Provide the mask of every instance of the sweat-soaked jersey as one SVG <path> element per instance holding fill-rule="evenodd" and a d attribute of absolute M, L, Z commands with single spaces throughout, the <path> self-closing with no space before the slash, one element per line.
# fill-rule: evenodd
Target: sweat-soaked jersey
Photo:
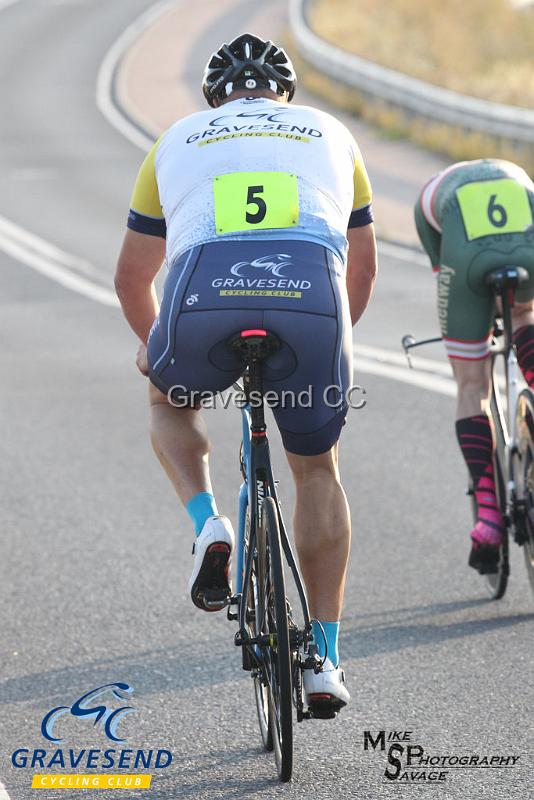
<path fill-rule="evenodd" d="M 248 238 L 305 240 L 326 246 L 344 261 L 347 247 L 346 229 L 372 223 L 371 187 L 359 149 L 348 129 L 331 115 L 310 107 L 282 103 L 264 98 L 243 98 L 226 103 L 219 108 L 196 113 L 178 121 L 162 135 L 149 152 L 140 169 L 131 200 L 128 227 L 141 233 L 166 237 L 168 265 L 196 245 L 221 240 L 244 240 Z"/>

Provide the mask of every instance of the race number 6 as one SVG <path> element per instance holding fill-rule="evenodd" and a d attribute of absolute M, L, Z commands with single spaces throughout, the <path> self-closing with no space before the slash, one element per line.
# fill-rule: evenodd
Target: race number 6
<path fill-rule="evenodd" d="M 456 195 L 459 205 L 468 241 L 487 236 L 524 232 L 531 224 L 533 220 L 529 197 L 526 187 L 513 178 L 501 178 L 496 180 L 476 181 L 465 184 L 456 190 Z"/>
<path fill-rule="evenodd" d="M 497 196 L 496 194 L 491 194 L 487 210 L 488 217 L 492 225 L 497 228 L 502 228 L 507 224 L 508 218 L 505 207 L 502 205 L 496 202 Z"/>

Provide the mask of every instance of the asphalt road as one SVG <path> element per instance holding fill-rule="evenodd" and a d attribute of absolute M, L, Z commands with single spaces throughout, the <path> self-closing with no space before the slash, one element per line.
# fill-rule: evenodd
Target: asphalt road
<path fill-rule="evenodd" d="M 71 292 L 0 251 L 1 484 L 0 635 L 0 778 L 13 800 L 31 798 L 31 771 L 11 767 L 10 755 L 17 747 L 45 747 L 39 728 L 44 713 L 102 684 L 123 680 L 136 688 L 132 704 L 139 710 L 122 724 L 130 748 L 166 748 L 175 755 L 172 766 L 155 777 L 151 792 L 122 791 L 121 797 L 172 798 L 362 798 L 428 795 L 443 798 L 532 798 L 532 601 L 520 553 L 513 549 L 510 589 L 502 602 L 487 602 L 481 581 L 466 567 L 469 511 L 464 495 L 465 473 L 452 435 L 453 401 L 449 397 L 377 376 L 358 374 L 367 392 L 367 407 L 351 414 L 342 445 L 343 477 L 353 513 L 354 537 L 340 648 L 353 703 L 334 722 L 306 721 L 296 729 L 295 778 L 289 786 L 279 786 L 271 758 L 261 751 L 249 678 L 241 671 L 231 623 L 196 611 L 187 596 L 191 540 L 190 525 L 152 455 L 147 438 L 146 387 L 134 367 L 135 341 L 117 311 Z M 141 154 L 98 113 L 94 101 L 96 72 L 104 54 L 126 24 L 149 4 L 144 0 L 24 0 L 0 10 L 0 129 L 1 215 L 95 265 L 110 285 L 129 195 Z M 384 257 L 373 304 L 357 332 L 357 341 L 396 350 L 402 333 L 426 334 L 435 331 L 432 275 L 422 267 Z M 407 731 L 430 754 L 520 755 L 515 768 L 451 770 L 444 785 L 403 786 L 384 782 L 385 754 L 363 751 L 363 730 Z M 207 414 L 214 441 L 213 476 L 220 509 L 235 519 L 239 414 L 218 410 Z M 65 722 L 66 747 L 103 747 L 103 736 L 81 721 Z M 273 434 L 275 459 L 288 519 L 293 498 L 277 437 Z M 55 797 L 58 792 L 41 790 L 39 797 Z"/>

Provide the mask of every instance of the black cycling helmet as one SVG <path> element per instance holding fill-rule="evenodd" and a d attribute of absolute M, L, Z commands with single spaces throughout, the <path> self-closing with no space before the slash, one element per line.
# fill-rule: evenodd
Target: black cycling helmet
<path fill-rule="evenodd" d="M 248 33 L 239 36 L 228 44 L 224 44 L 211 57 L 205 69 L 202 86 L 204 96 L 211 107 L 215 107 L 215 101 L 224 99 L 235 89 L 253 89 L 263 87 L 268 88 L 280 95 L 288 91 L 288 101 L 293 97 L 297 80 L 293 66 L 285 51 L 272 43 Z"/>

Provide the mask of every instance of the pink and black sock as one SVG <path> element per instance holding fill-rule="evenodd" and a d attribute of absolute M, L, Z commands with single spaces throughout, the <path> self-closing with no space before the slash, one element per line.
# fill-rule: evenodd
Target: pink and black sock
<path fill-rule="evenodd" d="M 526 325 L 515 331 L 513 335 L 513 340 L 516 347 L 518 362 L 526 381 L 531 389 L 534 389 L 534 325 Z"/>
<path fill-rule="evenodd" d="M 461 419 L 456 421 L 456 431 L 459 444 L 472 478 L 477 508 L 477 523 L 470 536 L 477 541 L 495 544 L 499 544 L 502 536 L 503 522 L 496 496 L 493 461 L 493 436 L 489 417 L 482 414 L 475 416 Z"/>

